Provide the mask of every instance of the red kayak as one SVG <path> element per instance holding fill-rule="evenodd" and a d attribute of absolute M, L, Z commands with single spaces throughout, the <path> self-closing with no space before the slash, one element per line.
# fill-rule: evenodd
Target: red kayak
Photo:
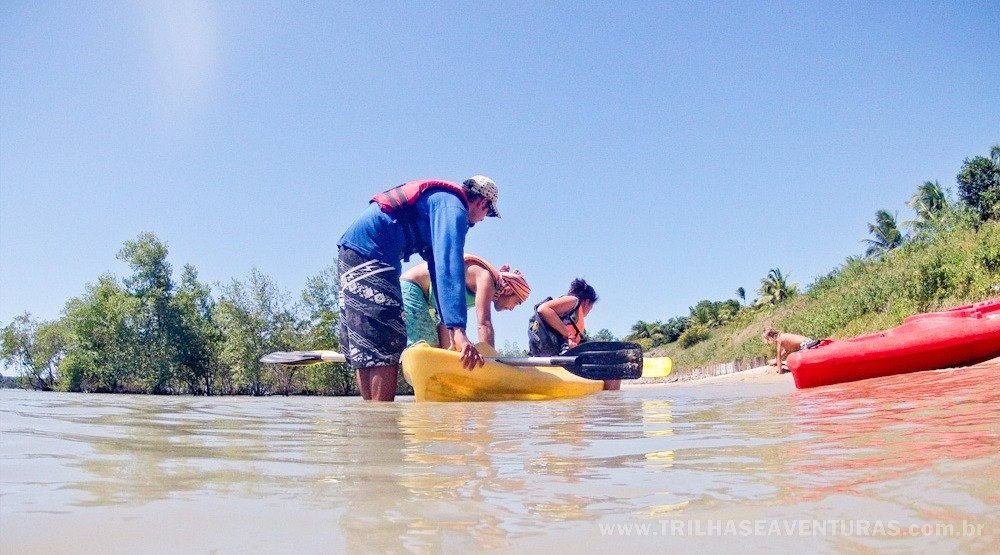
<path fill-rule="evenodd" d="M 1000 355 L 1000 298 L 942 311 L 916 315 L 906 318 L 901 325 L 888 330 L 840 341 L 825 341 L 818 347 L 789 354 L 787 361 L 797 388 L 807 388 L 918 371 L 972 365 Z"/>

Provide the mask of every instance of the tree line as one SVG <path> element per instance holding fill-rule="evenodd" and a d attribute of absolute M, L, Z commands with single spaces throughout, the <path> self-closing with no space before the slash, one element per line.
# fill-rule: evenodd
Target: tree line
<path fill-rule="evenodd" d="M 867 224 L 869 237 L 861 240 L 866 247 L 864 259 L 879 259 L 906 245 L 926 243 L 943 234 L 961 227 L 977 229 L 985 222 L 1000 221 L 1000 145 L 994 145 L 989 156 L 977 156 L 965 159 L 956 178 L 958 193 L 957 200 L 936 181 L 925 181 L 906 203 L 914 212 L 915 218 L 899 224 L 896 215 L 882 209 L 877 211 L 873 222 Z M 757 315 L 799 295 L 798 285 L 788 282 L 789 275 L 774 267 L 761 280 L 756 300 L 748 305 L 746 301 L 746 290 L 740 286 L 736 291 L 736 299 L 717 301 L 702 300 L 689 310 L 689 315 L 651 322 L 637 321 L 624 339 L 638 342 L 646 349 L 673 344 L 683 348 L 690 347 L 710 337 L 711 330 L 731 323 L 748 322 Z M 941 284 L 929 283 L 916 288 L 931 290 Z M 824 276 L 814 286 L 822 283 L 831 276 Z M 921 291 L 913 291 L 916 296 L 926 295 Z M 848 258 L 847 265 L 856 260 Z"/>
<path fill-rule="evenodd" d="M 340 363 L 288 368 L 261 364 L 258 357 L 270 351 L 337 347 L 338 289 L 335 269 L 329 268 L 309 279 L 300 299 L 295 302 L 270 279 L 254 268 L 246 279 L 222 285 L 220 298 L 213 297 L 210 287 L 199 280 L 195 267 L 184 265 L 179 283 L 173 279 L 166 245 L 151 233 L 143 233 L 135 240 L 126 242 L 116 256 L 130 266 L 132 274 L 122 280 L 104 274 L 79 297 L 69 300 L 60 319 L 40 322 L 26 312 L 2 329 L 1 355 L 5 363 L 19 371 L 18 384 L 32 389 L 89 392 L 170 394 L 322 394 L 343 395 L 356 393 L 353 373 Z"/>

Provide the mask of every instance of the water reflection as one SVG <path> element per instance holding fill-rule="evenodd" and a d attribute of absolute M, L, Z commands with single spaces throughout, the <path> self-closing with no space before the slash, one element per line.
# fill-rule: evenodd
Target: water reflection
<path fill-rule="evenodd" d="M 995 552 L 1000 516 L 1000 392 L 996 378 L 1000 367 L 995 364 L 966 369 L 915 373 L 797 392 L 792 398 L 796 425 L 809 439 L 790 445 L 788 487 L 794 498 L 810 508 L 813 517 L 829 518 L 831 506 L 844 517 L 886 521 L 923 526 L 925 530 L 951 526 L 954 531 L 969 522 L 986 528 L 986 535 L 964 536 L 958 533 L 904 534 L 905 538 L 918 540 L 923 549 L 934 551 Z M 897 539 L 850 537 L 838 540 L 849 550 L 894 549 L 906 551 L 910 545 Z"/>
<path fill-rule="evenodd" d="M 13 529 L 53 519 L 62 530 L 81 531 L 91 527 L 85 515 L 98 514 L 110 534 L 125 535 L 136 518 L 182 526 L 196 520 L 203 551 L 235 546 L 233 538 L 244 538 L 259 550 L 268 541 L 313 539 L 317 550 L 358 552 L 523 550 L 549 542 L 584 552 L 687 548 L 683 545 L 600 535 L 600 524 L 698 518 L 894 518 L 917 522 L 1000 522 L 1000 408 L 995 369 L 924 373 L 801 391 L 741 385 L 634 389 L 563 401 L 507 403 L 365 403 L 354 399 L 278 398 L 202 398 L 6 393 L 0 408 L 3 496 L 0 541 L 11 542 Z M 828 550 L 880 551 L 921 547 L 975 551 L 999 537 L 995 528 L 990 535 L 972 539 L 908 538 L 893 544 L 843 537 L 821 540 Z M 240 522 L 268 522 L 258 531 Z"/>
<path fill-rule="evenodd" d="M 792 463 L 793 486 L 807 499 L 820 499 L 827 495 L 848 493 L 859 494 L 870 490 L 870 485 L 924 471 L 939 472 L 948 470 L 935 467 L 942 462 L 982 459 L 1000 452 L 1000 390 L 996 378 L 997 366 L 945 371 L 924 372 L 803 391 L 793 397 L 797 426 L 814 436 L 810 442 L 802 442 Z M 999 499 L 995 487 L 984 490 L 991 498 L 983 501 L 996 503 Z M 991 464 L 986 473 L 994 478 L 1000 475 Z"/>
<path fill-rule="evenodd" d="M 621 454 L 610 449 L 615 439 L 641 432 L 641 425 L 623 423 L 634 421 L 641 410 L 639 402 L 622 403 L 620 394 L 605 393 L 603 402 L 562 401 L 535 403 L 413 404 L 402 408 L 400 427 L 406 439 L 404 454 L 409 466 L 404 482 L 414 496 L 422 499 L 429 519 L 414 522 L 411 533 L 438 537 L 428 548 L 454 544 L 453 531 L 475 540 L 464 548 L 487 549 L 510 546 L 515 538 L 548 533 L 546 528 L 555 522 L 597 520 L 602 513 L 595 506 L 610 501 L 606 495 L 598 495 L 585 485 L 642 458 L 644 453 Z"/>
<path fill-rule="evenodd" d="M 308 438 L 319 437 L 294 402 L 289 405 L 266 400 L 170 398 L 129 396 L 52 395 L 36 396 L 17 418 L 23 419 L 24 428 L 12 427 L 4 438 L 19 437 L 31 445 L 36 462 L 55 468 L 65 464 L 71 474 L 52 472 L 52 476 L 67 480 L 53 488 L 63 502 L 46 506 L 45 510 L 67 511 L 63 506 L 95 507 L 120 504 L 134 505 L 167 498 L 200 497 L 206 490 L 216 494 L 284 495 L 289 485 L 309 483 L 298 463 L 309 459 L 314 444 Z M 336 451 L 339 446 L 331 445 L 328 451 Z M 9 416 L 3 424 L 12 424 Z"/>

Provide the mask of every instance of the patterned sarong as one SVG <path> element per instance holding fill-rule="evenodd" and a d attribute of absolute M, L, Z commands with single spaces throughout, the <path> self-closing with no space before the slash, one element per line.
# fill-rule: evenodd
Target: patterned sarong
<path fill-rule="evenodd" d="M 370 260 L 353 250 L 343 247 L 339 249 L 338 266 L 340 281 L 340 325 L 339 332 L 341 347 L 348 361 L 353 368 L 359 369 L 398 364 L 400 356 L 406 345 L 406 332 L 403 316 L 399 272 L 392 266 L 378 260 Z"/>

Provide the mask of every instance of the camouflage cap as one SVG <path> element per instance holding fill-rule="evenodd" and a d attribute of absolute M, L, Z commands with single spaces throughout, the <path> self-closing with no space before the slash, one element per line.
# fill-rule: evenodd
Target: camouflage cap
<path fill-rule="evenodd" d="M 497 209 L 498 193 L 496 185 L 494 181 L 488 177 L 481 175 L 475 175 L 462 183 L 470 192 L 476 193 L 490 201 L 490 210 L 488 215 L 492 217 L 501 217 Z"/>

